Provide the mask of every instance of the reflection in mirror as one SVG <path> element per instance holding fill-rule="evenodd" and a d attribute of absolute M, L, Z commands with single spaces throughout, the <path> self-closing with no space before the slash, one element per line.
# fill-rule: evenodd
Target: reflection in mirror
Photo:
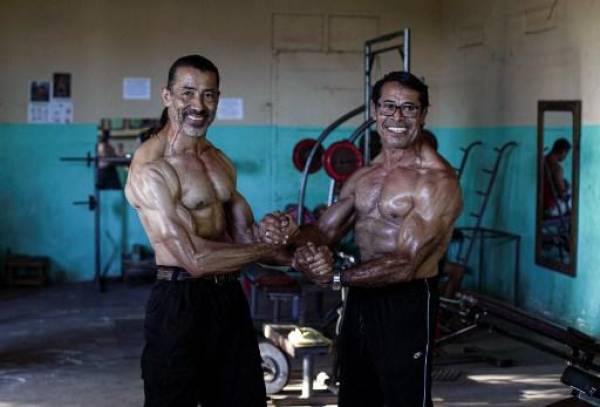
<path fill-rule="evenodd" d="M 577 184 L 579 153 L 581 106 L 579 101 L 564 101 L 548 102 L 539 101 L 538 106 L 538 192 L 536 234 L 536 263 L 569 274 L 575 275 L 576 242 Z"/>

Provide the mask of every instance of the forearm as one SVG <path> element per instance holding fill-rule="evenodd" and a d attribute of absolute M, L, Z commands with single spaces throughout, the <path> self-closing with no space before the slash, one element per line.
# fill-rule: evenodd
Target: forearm
<path fill-rule="evenodd" d="M 271 255 L 261 260 L 261 262 L 268 265 L 281 266 L 291 266 L 293 259 L 293 252 L 289 248 L 285 247 L 280 247 L 274 251 Z"/>
<path fill-rule="evenodd" d="M 273 247 L 272 252 L 260 260 L 265 264 L 274 265 L 288 266 L 292 264 L 293 253 L 287 247 L 281 246 Z M 238 228 L 236 233 L 233 234 L 235 243 L 258 244 L 263 243 L 260 238 L 259 226 L 255 223 L 242 229 Z M 243 230 L 243 234 L 239 232 Z"/>
<path fill-rule="evenodd" d="M 198 274 L 197 265 L 195 259 L 197 252 L 191 239 L 182 227 L 180 232 L 160 234 L 161 236 L 151 235 L 152 245 L 156 253 L 156 260 L 159 265 L 184 267 L 189 272 L 193 274 Z"/>
<path fill-rule="evenodd" d="M 334 243 L 328 239 L 326 235 L 314 224 L 304 225 L 300 226 L 298 230 L 294 235 L 290 237 L 289 243 L 295 247 L 299 247 L 311 242 L 317 246 L 324 245 L 328 246 Z"/>
<path fill-rule="evenodd" d="M 261 261 L 266 262 L 271 259 L 278 250 L 278 248 L 271 245 L 261 243 L 249 244 L 225 244 L 210 242 L 207 250 L 202 250 L 196 257 L 196 261 L 197 269 L 200 275 L 214 275 L 237 271 L 243 266 L 254 262 Z"/>
<path fill-rule="evenodd" d="M 371 260 L 354 267 L 344 270 L 341 275 L 341 281 L 343 286 L 368 286 L 373 287 L 402 282 L 411 281 L 414 277 L 416 273 L 416 265 L 405 257 L 390 256 L 386 256 L 378 259 Z"/>
<path fill-rule="evenodd" d="M 279 248 L 271 245 L 260 243 L 245 244 L 210 241 L 188 234 L 185 229 L 181 228 L 178 233 L 163 237 L 159 243 L 160 247 L 164 247 L 170 256 L 176 258 L 178 265 L 183 267 L 194 276 L 204 276 L 228 273 L 237 271 L 246 264 L 270 258 Z"/>

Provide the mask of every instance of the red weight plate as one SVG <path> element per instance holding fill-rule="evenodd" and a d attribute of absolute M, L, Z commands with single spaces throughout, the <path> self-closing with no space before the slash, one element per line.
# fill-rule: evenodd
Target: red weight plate
<path fill-rule="evenodd" d="M 316 143 L 316 140 L 312 139 L 303 139 L 296 144 L 293 150 L 293 163 L 296 169 L 302 172 L 303 171 L 310 152 L 313 147 Z M 323 147 L 320 145 L 317 150 L 311 164 L 309 168 L 309 173 L 313 173 L 317 171 L 321 168 L 322 164 L 322 158 L 324 151 Z"/>
<path fill-rule="evenodd" d="M 330 177 L 339 182 L 345 182 L 352 174 L 355 171 L 363 165 L 363 160 L 361 151 L 349 141 L 344 140 L 332 144 L 326 151 L 323 159 L 325 170 Z"/>

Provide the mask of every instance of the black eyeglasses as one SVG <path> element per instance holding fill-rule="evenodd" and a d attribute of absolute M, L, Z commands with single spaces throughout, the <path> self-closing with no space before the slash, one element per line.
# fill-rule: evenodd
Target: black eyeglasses
<path fill-rule="evenodd" d="M 412 103 L 403 103 L 398 105 L 393 102 L 389 101 L 385 101 L 378 104 L 381 114 L 385 116 L 393 116 L 398 108 L 404 117 L 411 118 L 417 117 L 420 110 L 420 106 Z"/>

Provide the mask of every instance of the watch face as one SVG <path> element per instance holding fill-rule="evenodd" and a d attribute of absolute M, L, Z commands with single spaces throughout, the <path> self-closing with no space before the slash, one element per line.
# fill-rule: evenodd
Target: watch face
<path fill-rule="evenodd" d="M 334 273 L 332 279 L 332 289 L 335 290 L 340 290 L 342 286 L 341 281 L 341 272 L 339 271 L 334 271 Z"/>

